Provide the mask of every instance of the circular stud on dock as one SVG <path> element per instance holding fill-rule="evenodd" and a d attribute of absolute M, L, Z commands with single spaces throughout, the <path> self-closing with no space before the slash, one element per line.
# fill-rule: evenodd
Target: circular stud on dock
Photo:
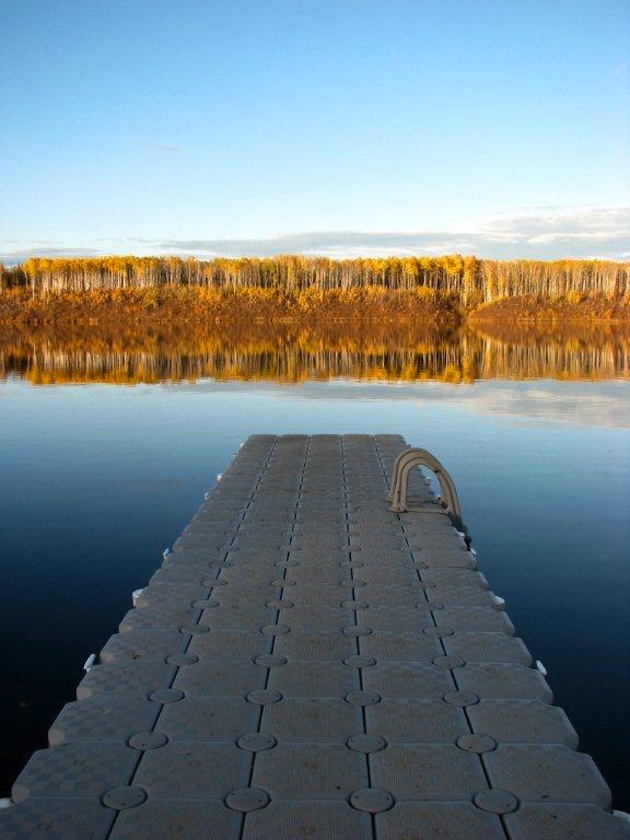
<path fill-rule="evenodd" d="M 343 628 L 341 632 L 345 635 L 353 637 L 359 637 L 371 635 L 373 632 L 372 628 L 366 626 L 352 625 Z"/>
<path fill-rule="evenodd" d="M 368 754 L 382 750 L 387 746 L 386 740 L 379 736 L 364 734 L 359 734 L 350 737 L 346 743 L 349 748 L 357 752 Z"/>
<path fill-rule="evenodd" d="M 124 810 L 136 807 L 140 805 L 147 799 L 147 795 L 144 789 L 136 786 L 121 786 L 112 789 L 104 794 L 102 801 L 106 807 L 116 810 Z"/>
<path fill-rule="evenodd" d="M 478 695 L 471 691 L 462 690 L 460 691 L 455 691 L 447 693 L 443 698 L 446 703 L 460 707 L 464 707 L 477 704 L 480 699 Z"/>
<path fill-rule="evenodd" d="M 389 810 L 394 804 L 394 798 L 391 793 L 383 789 L 377 788 L 368 788 L 359 790 L 351 794 L 350 799 L 350 803 L 355 809 L 374 814 Z"/>
<path fill-rule="evenodd" d="M 293 608 L 294 604 L 292 601 L 284 599 L 273 599 L 266 603 L 266 606 L 270 609 L 279 610 L 277 611 Z"/>
<path fill-rule="evenodd" d="M 264 654 L 259 656 L 258 656 L 253 660 L 256 665 L 268 668 L 280 666 L 287 664 L 287 658 L 281 655 Z"/>
<path fill-rule="evenodd" d="M 347 600 L 341 603 L 341 607 L 347 610 L 359 610 L 368 609 L 369 605 L 367 602 L 358 600 Z"/>
<path fill-rule="evenodd" d="M 202 635 L 209 632 L 210 628 L 206 625 L 183 625 L 179 628 L 179 632 L 185 635 Z"/>
<path fill-rule="evenodd" d="M 220 602 L 215 599 L 209 598 L 207 599 L 202 599 L 194 601 L 191 605 L 192 607 L 197 609 L 206 610 L 216 608 L 220 606 Z"/>
<path fill-rule="evenodd" d="M 292 631 L 287 625 L 283 624 L 277 624 L 273 625 L 266 625 L 262 627 L 260 631 L 262 634 L 274 636 L 287 634 Z"/>
<path fill-rule="evenodd" d="M 140 732 L 131 736 L 128 741 L 128 745 L 136 750 L 143 751 L 157 749 L 163 746 L 168 742 L 168 738 L 165 733 L 157 732 Z"/>
<path fill-rule="evenodd" d="M 478 754 L 482 754 L 493 750 L 497 747 L 497 743 L 492 737 L 477 733 L 472 733 L 464 735 L 457 739 L 456 745 L 462 750 Z"/>
<path fill-rule="evenodd" d="M 359 669 L 370 667 L 376 664 L 376 659 L 369 656 L 358 654 L 350 655 L 342 661 L 345 665 Z"/>
<path fill-rule="evenodd" d="M 259 788 L 243 788 L 232 791 L 226 798 L 225 803 L 227 807 L 233 810 L 245 813 L 263 808 L 268 805 L 270 798 L 266 791 Z"/>
<path fill-rule="evenodd" d="M 238 739 L 237 744 L 240 749 L 255 753 L 261 751 L 269 750 L 276 746 L 277 742 L 276 738 L 270 735 L 259 733 L 246 733 Z"/>
<path fill-rule="evenodd" d="M 378 704 L 381 700 L 381 695 L 376 692 L 371 691 L 357 690 L 348 693 L 345 697 L 346 702 L 362 707 Z"/>
<path fill-rule="evenodd" d="M 165 662 L 168 664 L 180 667 L 198 663 L 199 658 L 196 654 L 188 653 L 173 653 L 166 657 Z"/>
<path fill-rule="evenodd" d="M 162 688 L 154 691 L 149 694 L 149 700 L 156 703 L 165 704 L 173 703 L 181 701 L 185 695 L 183 691 L 176 689 Z"/>
<path fill-rule="evenodd" d="M 475 806 L 481 810 L 500 815 L 510 813 L 516 810 L 519 805 L 519 801 L 512 793 L 502 790 L 485 790 L 476 794 L 473 799 Z"/>
<path fill-rule="evenodd" d="M 435 626 L 431 625 L 426 627 L 422 631 L 424 635 L 435 638 L 439 638 L 448 637 L 454 635 L 454 631 L 452 628 L 443 626 Z"/>
<path fill-rule="evenodd" d="M 280 692 L 269 689 L 259 689 L 248 693 L 245 698 L 248 702 L 260 705 L 265 705 L 279 702 L 283 699 L 283 695 Z"/>
<path fill-rule="evenodd" d="M 441 668 L 452 669 L 465 666 L 465 660 L 459 657 L 452 655 L 441 655 L 436 657 L 432 660 L 433 664 Z"/>

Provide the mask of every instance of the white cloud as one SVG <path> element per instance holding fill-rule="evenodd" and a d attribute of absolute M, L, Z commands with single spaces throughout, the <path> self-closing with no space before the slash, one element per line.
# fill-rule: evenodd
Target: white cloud
<path fill-rule="evenodd" d="M 449 230 L 393 231 L 370 232 L 354 231 L 323 231 L 287 234 L 269 238 L 199 239 L 161 239 L 131 238 L 124 240 L 95 240 L 92 246 L 43 245 L 32 241 L 22 248 L 0 248 L 0 260 L 10 264 L 38 255 L 59 256 L 63 255 L 86 256 L 111 253 L 170 254 L 211 258 L 217 256 L 270 256 L 289 253 L 344 259 L 361 256 L 378 256 L 435 255 L 454 253 L 471 254 L 490 259 L 517 259 L 598 258 L 624 261 L 630 259 L 630 207 L 587 207 L 575 209 L 551 207 L 517 215 L 498 217 L 456 226 Z"/>
<path fill-rule="evenodd" d="M 630 208 L 588 208 L 569 210 L 559 208 L 542 213 L 492 219 L 451 230 L 407 232 L 379 232 L 339 231 L 293 234 L 264 239 L 199 240 L 164 240 L 156 245 L 169 252 L 205 256 L 265 256 L 283 253 L 296 253 L 344 258 L 359 256 L 416 255 L 432 255 L 452 253 L 475 254 L 480 257 L 502 259 L 525 258 L 535 259 L 578 258 L 630 259 Z"/>
<path fill-rule="evenodd" d="M 13 251 L 0 252 L 0 262 L 6 265 L 12 265 L 23 262 L 31 257 L 95 257 L 107 252 L 94 248 L 72 247 L 65 247 L 62 245 L 43 245 L 34 245 Z"/>

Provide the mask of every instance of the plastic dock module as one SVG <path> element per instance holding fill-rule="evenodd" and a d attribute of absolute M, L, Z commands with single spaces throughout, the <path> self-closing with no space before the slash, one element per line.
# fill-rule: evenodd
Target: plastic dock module
<path fill-rule="evenodd" d="M 13 805 L 0 810 L 0 836 L 6 840 L 183 838 L 397 840 L 433 837 L 474 840 L 619 840 L 630 837 L 630 823 L 610 810 L 610 791 L 590 757 L 577 751 L 577 736 L 562 710 L 552 705 L 552 692 L 480 571 L 474 555 L 417 470 L 408 476 L 409 511 L 392 512 L 388 498 L 394 461 L 407 446 L 400 436 L 251 436 L 144 589 L 134 593 L 134 604 L 77 689 L 77 701 L 67 705 L 50 728 L 50 748 L 35 753 L 13 786 Z"/>

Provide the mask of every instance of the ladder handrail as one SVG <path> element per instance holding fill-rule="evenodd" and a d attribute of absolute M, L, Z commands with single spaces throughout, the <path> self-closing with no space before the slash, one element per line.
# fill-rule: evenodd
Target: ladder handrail
<path fill-rule="evenodd" d="M 391 489 L 388 499 L 392 503 L 390 509 L 395 512 L 401 512 L 412 510 L 407 504 L 408 481 L 411 470 L 416 467 L 423 466 L 435 474 L 439 481 L 443 500 L 442 504 L 454 525 L 460 530 L 466 531 L 462 521 L 460 504 L 454 482 L 447 470 L 435 456 L 427 450 L 411 447 L 399 454 L 394 466 L 391 483 Z"/>

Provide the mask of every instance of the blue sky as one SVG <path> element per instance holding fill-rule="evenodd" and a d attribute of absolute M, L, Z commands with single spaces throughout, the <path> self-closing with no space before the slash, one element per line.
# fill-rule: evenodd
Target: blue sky
<path fill-rule="evenodd" d="M 477 0 L 386 0 L 1 0 L 0 29 L 3 34 L 0 94 L 0 260 L 11 262 L 33 254 L 164 253 L 201 256 L 298 252 L 333 255 L 472 252 L 484 257 L 630 257 L 630 4 L 625 0 Z"/>

